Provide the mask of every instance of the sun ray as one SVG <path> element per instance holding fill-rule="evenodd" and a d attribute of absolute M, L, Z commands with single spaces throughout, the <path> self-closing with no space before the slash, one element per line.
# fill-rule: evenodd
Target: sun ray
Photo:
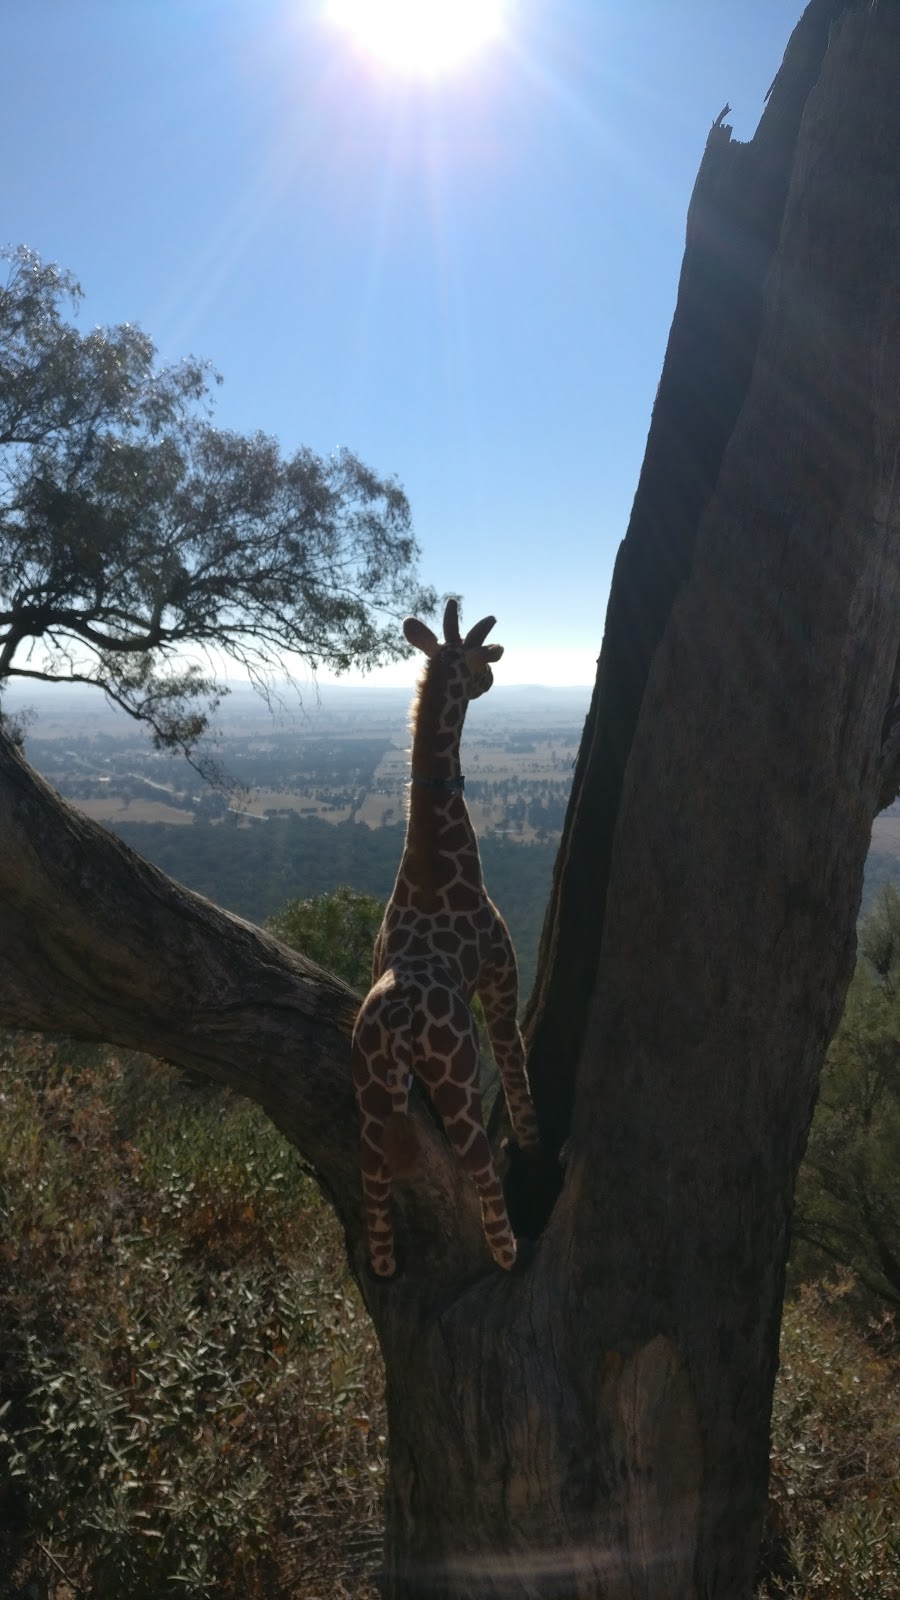
<path fill-rule="evenodd" d="M 503 32 L 505 0 L 328 0 L 327 15 L 348 33 L 357 46 L 392 71 L 411 77 L 433 77 L 455 69 Z"/>

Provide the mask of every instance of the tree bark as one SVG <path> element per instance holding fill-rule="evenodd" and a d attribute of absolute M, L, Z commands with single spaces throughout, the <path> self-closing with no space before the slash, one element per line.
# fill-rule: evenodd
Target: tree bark
<path fill-rule="evenodd" d="M 769 1429 L 793 1185 L 813 1109 L 819 1071 L 849 983 L 870 825 L 894 774 L 900 600 L 900 96 L 900 8 L 813 5 L 803 18 L 754 146 L 732 148 L 716 125 L 692 206 L 684 276 L 633 523 L 619 559 L 595 693 L 548 923 L 543 978 L 532 1014 L 532 1073 L 555 1140 L 570 1140 L 564 1188 L 524 1280 L 489 1284 L 444 1312 L 436 1329 L 416 1323 L 390 1396 L 395 1483 L 390 1505 L 396 1596 L 739 1597 L 750 1593 L 766 1497 Z M 768 262 L 735 248 L 750 219 L 769 244 Z"/>
<path fill-rule="evenodd" d="M 804 14 L 791 39 L 754 139 L 748 145 L 733 141 L 722 112 L 712 127 L 688 212 L 685 251 L 675 313 L 628 530 L 615 565 L 595 688 L 579 753 L 527 1021 L 532 1087 L 547 1139 L 556 1153 L 568 1135 L 574 1095 L 574 1077 L 599 958 L 612 851 L 624 777 L 649 672 L 677 597 L 691 571 L 700 521 L 713 495 L 725 451 L 747 395 L 757 351 L 766 278 L 779 242 L 801 118 L 820 70 L 833 20 L 848 7 L 845 0 L 817 0 Z"/>
<path fill-rule="evenodd" d="M 347 1050 L 353 996 L 267 937 L 180 889 L 54 797 L 1 741 L 0 1021 L 130 1043 L 207 1072 L 258 1099 L 312 1164 L 344 1221 L 350 1258 L 386 1354 L 391 1453 L 385 1593 L 394 1600 L 550 1600 L 739 1600 L 750 1593 L 766 1494 L 769 1419 L 793 1189 L 825 1049 L 844 1002 L 871 820 L 897 772 L 897 664 L 900 657 L 900 95 L 900 7 L 814 0 L 795 34 L 754 142 L 741 147 L 716 123 L 691 208 L 684 273 L 635 512 L 617 565 L 598 680 L 551 905 L 532 1027 L 534 1081 L 548 1149 L 568 1148 L 562 1191 L 539 1238 L 510 1276 L 490 1268 L 473 1197 L 428 1119 L 420 1121 L 426 1155 L 412 1180 L 394 1186 L 400 1273 L 385 1285 L 366 1269 Z M 526 1200 L 533 1173 L 518 1161 L 514 1180 Z"/>

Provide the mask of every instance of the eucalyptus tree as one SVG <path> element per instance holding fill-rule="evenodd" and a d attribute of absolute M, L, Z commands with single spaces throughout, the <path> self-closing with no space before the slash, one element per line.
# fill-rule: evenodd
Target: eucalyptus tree
<path fill-rule="evenodd" d="M 679 294 L 633 513 L 616 565 L 599 668 L 546 921 L 540 970 L 528 1020 L 531 1076 L 544 1148 L 536 1164 L 510 1151 L 509 1205 L 533 1243 L 507 1275 L 486 1258 L 476 1196 L 420 1106 L 423 1161 L 393 1192 L 401 1267 L 393 1281 L 375 1280 L 367 1268 L 347 1042 L 358 998 L 338 980 L 173 884 L 50 793 L 7 742 L 0 746 L 3 851 L 0 855 L 0 1020 L 137 1046 L 205 1072 L 255 1098 L 303 1153 L 343 1221 L 349 1257 L 385 1354 L 390 1435 L 385 1592 L 395 1600 L 577 1596 L 584 1600 L 740 1600 L 750 1594 L 766 1498 L 770 1416 L 793 1192 L 825 1054 L 853 968 L 856 920 L 872 818 L 898 791 L 900 761 L 900 7 L 863 0 L 812 0 L 792 38 L 754 139 L 739 145 L 721 115 L 711 130 L 690 209 Z"/>
<path fill-rule="evenodd" d="M 396 481 L 379 477 L 346 449 L 324 459 L 306 448 L 284 457 L 275 438 L 215 428 L 210 420 L 215 373 L 195 358 L 162 367 L 150 338 L 134 324 L 80 331 L 65 313 L 77 309 L 82 290 L 71 275 L 23 248 L 4 254 L 9 270 L 0 291 L 0 686 L 20 679 L 97 684 L 115 704 L 150 726 L 158 744 L 194 747 L 221 692 L 216 673 L 221 657 L 231 658 L 260 683 L 285 675 L 285 656 L 340 671 L 355 663 L 367 669 L 397 654 L 396 616 L 409 607 L 431 608 L 433 596 L 418 586 L 408 501 Z"/>

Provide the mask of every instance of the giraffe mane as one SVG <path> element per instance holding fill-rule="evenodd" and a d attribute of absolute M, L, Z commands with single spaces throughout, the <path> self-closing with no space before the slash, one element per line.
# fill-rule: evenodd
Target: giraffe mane
<path fill-rule="evenodd" d="M 408 714 L 408 726 L 410 734 L 414 736 L 416 731 L 425 688 L 429 673 L 431 662 L 426 662 L 418 676 Z"/>

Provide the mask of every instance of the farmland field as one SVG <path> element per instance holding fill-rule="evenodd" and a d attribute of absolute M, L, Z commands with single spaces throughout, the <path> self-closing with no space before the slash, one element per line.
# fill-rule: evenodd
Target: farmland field
<path fill-rule="evenodd" d="M 289 899 L 334 890 L 341 882 L 384 898 L 390 893 L 402 844 L 409 765 L 408 692 L 328 686 L 301 704 L 286 695 L 273 711 L 247 687 L 235 689 L 221 707 L 219 724 L 204 753 L 219 770 L 216 783 L 205 783 L 180 755 L 154 750 L 144 731 L 86 690 L 29 691 L 38 714 L 28 733 L 26 755 L 63 795 L 188 886 L 249 919 L 262 922 Z M 487 886 L 511 923 L 527 988 L 534 971 L 540 929 L 589 696 L 588 689 L 506 688 L 499 685 L 469 708 L 462 748 L 467 800 L 481 843 Z M 867 869 L 864 910 L 881 884 L 900 879 L 900 806 L 875 820 Z"/>

